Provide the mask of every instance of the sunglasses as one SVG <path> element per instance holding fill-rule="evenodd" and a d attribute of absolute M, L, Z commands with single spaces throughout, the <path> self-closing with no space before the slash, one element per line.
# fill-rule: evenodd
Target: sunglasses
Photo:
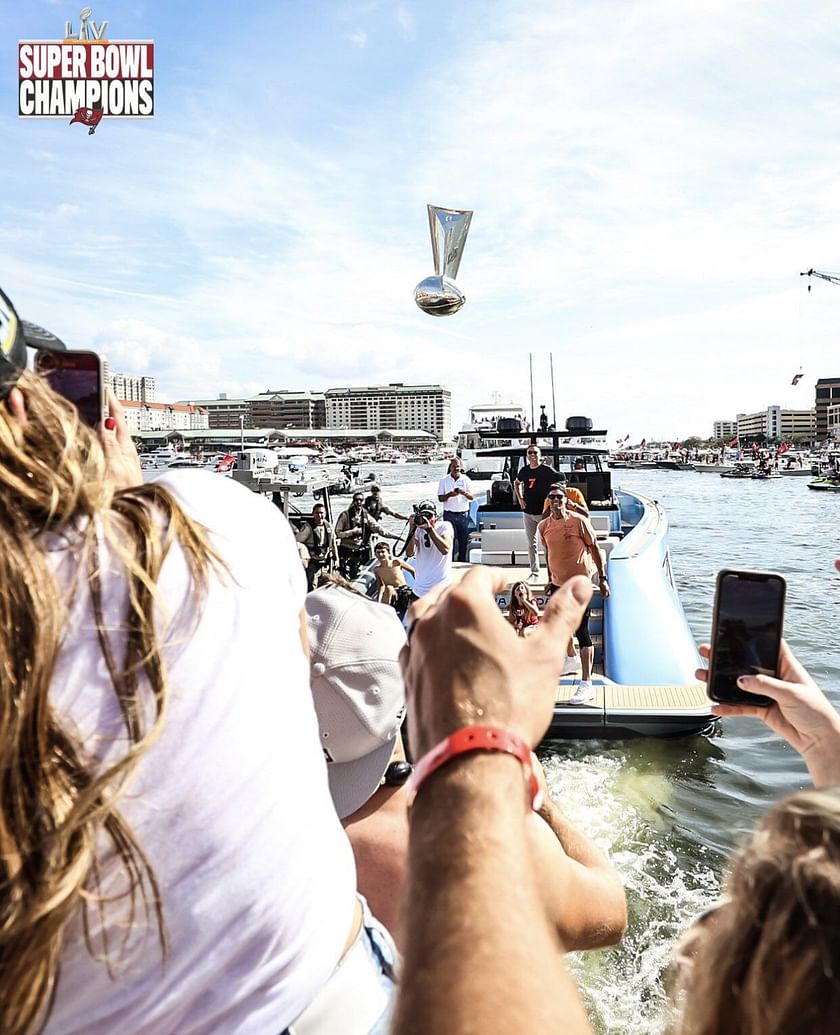
<path fill-rule="evenodd" d="M 565 498 L 565 494 L 559 493 L 548 493 L 548 499 L 551 500 L 555 499 L 557 500 L 561 500 Z"/>

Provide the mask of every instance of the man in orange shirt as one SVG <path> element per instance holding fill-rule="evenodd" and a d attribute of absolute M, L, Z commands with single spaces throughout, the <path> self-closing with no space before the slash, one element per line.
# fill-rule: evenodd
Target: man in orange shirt
<path fill-rule="evenodd" d="M 586 517 L 572 511 L 568 508 L 564 484 L 558 483 L 549 488 L 548 498 L 550 505 L 549 516 L 539 524 L 539 533 L 545 545 L 550 579 L 547 594 L 551 594 L 570 578 L 576 575 L 591 577 L 594 572 L 598 571 L 600 588 L 604 601 L 609 597 L 609 588 L 603 561 L 592 526 Z M 580 647 L 582 673 L 580 682 L 569 704 L 581 704 L 591 700 L 594 695 L 591 679 L 594 656 L 594 649 L 588 627 L 590 608 L 587 607 L 576 633 Z"/>

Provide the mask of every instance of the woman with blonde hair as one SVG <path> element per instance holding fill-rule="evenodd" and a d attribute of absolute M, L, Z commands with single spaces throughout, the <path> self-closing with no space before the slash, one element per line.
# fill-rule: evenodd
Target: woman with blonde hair
<path fill-rule="evenodd" d="M 352 852 L 332 808 L 299 630 L 306 585 L 288 525 L 275 507 L 229 480 L 204 472 L 174 471 L 146 485 L 117 400 L 97 432 L 80 422 L 75 408 L 26 367 L 26 347 L 63 349 L 56 338 L 19 320 L 8 298 L 0 292 L 0 831 L 0 1031 L 7 1035 L 131 1032 L 135 1035 L 304 1031 L 312 1003 L 335 1010 L 330 994 L 369 1032 L 383 1010 L 382 945 L 373 946 L 375 930 L 356 898 Z M 353 955 L 365 1008 L 343 1000 L 332 976 Z"/>

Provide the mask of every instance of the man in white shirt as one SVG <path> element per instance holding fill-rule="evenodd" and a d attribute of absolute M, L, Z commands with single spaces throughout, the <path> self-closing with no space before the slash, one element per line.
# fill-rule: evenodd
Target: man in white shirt
<path fill-rule="evenodd" d="M 455 456 L 450 463 L 449 472 L 438 484 L 438 500 L 444 504 L 443 518 L 452 526 L 456 544 L 453 550 L 453 559 L 460 561 L 467 561 L 470 520 L 470 503 L 474 498 L 471 480 L 462 473 L 461 460 Z"/>
<path fill-rule="evenodd" d="M 438 519 L 434 501 L 426 500 L 418 504 L 417 511 L 411 520 L 410 533 L 405 552 L 406 558 L 416 557 L 414 564 L 415 574 L 413 594 L 415 598 L 420 598 L 439 585 L 445 585 L 450 581 L 452 560 L 451 552 L 454 536 L 453 526 L 447 521 Z"/>

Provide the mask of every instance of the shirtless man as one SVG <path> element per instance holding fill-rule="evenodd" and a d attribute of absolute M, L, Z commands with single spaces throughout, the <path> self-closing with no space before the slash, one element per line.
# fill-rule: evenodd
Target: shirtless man
<path fill-rule="evenodd" d="M 564 482 L 558 482 L 551 486 L 547 496 L 551 507 L 549 515 L 538 528 L 546 549 L 550 580 L 546 595 L 551 595 L 569 579 L 577 575 L 592 576 L 597 570 L 602 599 L 608 599 L 610 591 L 603 560 L 597 542 L 596 535 L 588 519 L 568 508 Z M 591 678 L 594 656 L 594 649 L 588 627 L 590 609 L 587 607 L 576 633 L 579 645 L 582 674 L 580 682 L 569 704 L 585 704 L 595 696 Z M 568 661 L 564 671 L 570 668 Z"/>
<path fill-rule="evenodd" d="M 411 599 L 411 589 L 406 582 L 402 571 L 408 571 L 413 577 L 415 569 L 398 558 L 392 556 L 390 544 L 380 540 L 374 547 L 374 555 L 378 563 L 372 570 L 377 579 L 378 589 L 377 599 L 382 603 L 393 606 L 400 618 L 404 618 L 406 610 Z"/>

